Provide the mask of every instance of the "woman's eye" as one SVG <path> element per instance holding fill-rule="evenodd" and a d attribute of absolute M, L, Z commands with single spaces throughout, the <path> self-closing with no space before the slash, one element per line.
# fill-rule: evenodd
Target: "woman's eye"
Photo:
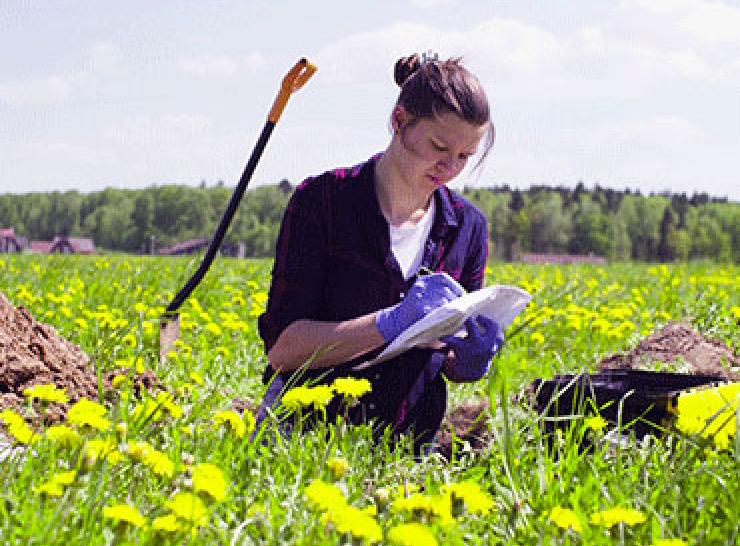
<path fill-rule="evenodd" d="M 435 149 L 436 150 L 440 152 L 444 152 L 448 149 L 444 146 L 432 141 L 433 146 Z"/>

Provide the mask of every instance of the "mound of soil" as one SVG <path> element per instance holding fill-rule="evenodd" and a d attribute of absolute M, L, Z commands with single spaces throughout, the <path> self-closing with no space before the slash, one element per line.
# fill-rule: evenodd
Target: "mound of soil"
<path fill-rule="evenodd" d="M 38 412 L 33 417 L 37 425 L 57 423 L 63 420 L 69 405 L 83 398 L 98 400 L 98 378 L 90 363 L 89 357 L 78 346 L 59 336 L 53 327 L 36 321 L 24 307 L 15 308 L 0 291 L 0 411 L 7 408 L 20 410 L 27 405 L 23 393 L 24 389 L 35 385 L 52 383 L 59 388 L 65 388 L 70 402 L 66 404 L 46 404 L 43 415 Z M 134 378 L 134 390 L 137 395 L 142 388 L 150 389 L 156 386 L 156 376 L 148 371 Z M 111 381 L 118 371 L 109 371 L 102 375 L 102 386 L 106 396 L 113 393 Z"/>
<path fill-rule="evenodd" d="M 437 452 L 448 461 L 452 458 L 453 447 L 457 444 L 458 450 L 467 444 L 474 451 L 481 451 L 490 444 L 492 438 L 490 427 L 489 403 L 487 399 L 477 399 L 460 404 L 448 412 L 435 438 Z"/>
<path fill-rule="evenodd" d="M 24 307 L 15 308 L 1 292 L 0 295 L 0 410 L 7 408 L 20 409 L 24 402 L 23 390 L 37 384 L 53 383 L 60 388 L 65 388 L 68 397 L 72 403 L 83 397 L 97 400 L 98 392 L 98 379 L 89 364 L 89 357 L 78 347 L 58 335 L 53 327 L 37 322 Z M 66 411 L 65 405 L 50 404 L 43 416 L 45 422 L 59 422 Z M 104 386 L 110 387 L 109 383 Z"/>
<path fill-rule="evenodd" d="M 669 322 L 664 327 L 640 341 L 634 349 L 626 353 L 607 356 L 597 365 L 600 371 L 611 369 L 637 369 L 648 370 L 655 369 L 656 365 L 667 365 L 674 371 L 696 375 L 707 375 L 720 376 L 731 381 L 740 381 L 740 360 L 727 345 L 720 341 L 707 338 L 697 332 L 687 324 L 679 322 Z"/>

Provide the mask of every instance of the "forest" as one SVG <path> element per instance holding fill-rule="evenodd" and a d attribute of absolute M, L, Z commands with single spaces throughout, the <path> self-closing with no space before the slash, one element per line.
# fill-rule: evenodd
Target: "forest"
<path fill-rule="evenodd" d="M 596 186 L 589 188 L 580 183 L 573 188 L 537 186 L 522 190 L 506 186 L 466 188 L 461 193 L 483 210 L 489 220 L 490 254 L 500 259 L 515 259 L 522 252 L 547 253 L 592 254 L 612 260 L 629 260 L 669 262 L 705 258 L 727 263 L 740 263 L 740 204 L 701 193 L 691 195 L 666 193 L 643 195 L 638 191 L 609 189 Z M 13 227 L 17 235 L 33 240 L 50 240 L 55 236 L 90 237 L 99 249 L 136 253 L 156 253 L 157 249 L 185 240 L 212 236 L 233 191 L 222 183 L 210 186 L 203 182 L 199 186 L 159 185 L 141 189 L 109 189 L 87 193 L 74 191 L 18 194 L 0 194 L 0 228 Z M 258 186 L 247 191 L 226 237 L 225 244 L 244 243 L 247 257 L 271 257 L 283 212 L 293 190 L 291 181 L 283 180 L 277 184 Z"/>

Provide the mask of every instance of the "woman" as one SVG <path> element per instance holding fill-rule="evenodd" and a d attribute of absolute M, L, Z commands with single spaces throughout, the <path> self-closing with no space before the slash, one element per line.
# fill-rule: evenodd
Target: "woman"
<path fill-rule="evenodd" d="M 457 59 L 441 60 L 413 55 L 397 61 L 394 74 L 401 91 L 391 116 L 392 138 L 386 150 L 354 168 L 334 170 L 304 181 L 297 187 L 286 210 L 279 235 L 267 310 L 259 319 L 259 333 L 265 343 L 269 364 L 264 381 L 279 373 L 269 388 L 262 406 L 273 404 L 284 384 L 317 380 L 326 384 L 341 376 L 365 377 L 373 387 L 349 413 L 351 422 L 373 421 L 379 431 L 389 425 L 395 433 L 413 432 L 417 451 L 433 438 L 445 413 L 447 392 L 442 373 L 451 381 L 474 381 L 481 378 L 504 340 L 499 325 L 481 316 L 466 323 L 467 337 L 445 337 L 438 346 L 412 349 L 382 364 L 357 372 L 351 368 L 370 358 L 419 318 L 460 294 L 459 285 L 469 292 L 482 287 L 487 257 L 487 225 L 482 212 L 445 186 L 460 173 L 483 144 L 483 159 L 492 146 L 494 132 L 486 96 L 478 80 Z M 338 413 L 339 401 L 335 399 L 326 410 L 330 419 Z M 422 276 L 417 274 L 421 266 L 435 273 Z"/>

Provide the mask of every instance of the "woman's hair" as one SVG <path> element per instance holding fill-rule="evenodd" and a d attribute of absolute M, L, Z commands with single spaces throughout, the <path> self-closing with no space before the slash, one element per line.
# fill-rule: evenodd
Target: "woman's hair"
<path fill-rule="evenodd" d="M 462 65 L 460 58 L 452 58 L 442 61 L 435 56 L 413 54 L 396 61 L 394 69 L 394 79 L 401 89 L 397 104 L 405 109 L 414 119 L 431 118 L 446 112 L 452 112 L 464 120 L 476 126 L 489 125 L 483 153 L 475 168 L 479 167 L 492 147 L 495 135 L 494 125 L 491 120 L 488 100 L 484 90 L 477 78 Z"/>

